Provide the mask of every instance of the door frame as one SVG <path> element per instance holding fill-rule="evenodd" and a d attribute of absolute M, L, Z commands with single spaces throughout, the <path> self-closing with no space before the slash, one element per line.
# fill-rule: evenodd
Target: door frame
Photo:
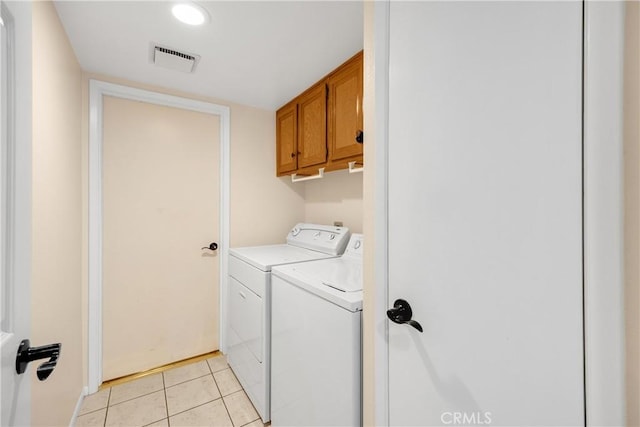
<path fill-rule="evenodd" d="M 623 124 L 624 2 L 603 2 L 584 0 L 583 61 L 583 283 L 585 425 L 624 425 L 625 417 L 623 237 Z M 365 318 L 365 343 L 372 341 L 371 356 L 365 363 L 365 375 L 373 375 L 374 394 L 365 390 L 364 396 L 374 396 L 373 400 L 364 401 L 364 419 L 383 426 L 389 426 L 389 350 L 387 310 L 389 306 L 388 287 L 388 145 L 389 37 L 390 0 L 375 3 L 366 18 L 373 31 L 368 34 L 373 47 L 364 54 L 372 60 L 375 71 L 367 82 L 371 87 L 365 93 L 376 100 L 374 111 L 370 116 L 375 120 L 370 156 L 375 166 L 366 183 L 372 190 L 376 213 L 370 226 L 365 232 L 376 242 L 372 258 L 365 257 L 365 268 L 373 280 L 366 290 L 371 293 L 373 316 Z"/>
<path fill-rule="evenodd" d="M 220 117 L 220 159 L 219 224 L 219 285 L 220 289 L 219 308 L 220 315 L 219 330 L 220 349 L 224 352 L 226 348 L 226 334 L 227 263 L 229 244 L 230 133 L 230 107 L 221 105 L 92 79 L 89 82 L 89 144 L 88 193 L 89 197 L 88 218 L 88 393 L 95 393 L 102 382 L 102 285 L 103 189 L 102 185 L 103 109 L 103 96 L 109 96 L 210 114 Z"/>
<path fill-rule="evenodd" d="M 5 247 L 1 249 L 8 255 L 6 270 L 2 272 L 9 283 L 7 299 L 10 305 L 7 319 L 11 332 L 0 335 L 2 351 L 2 368 L 11 370 L 15 374 L 15 361 L 18 345 L 22 339 L 30 338 L 31 330 L 32 229 L 32 144 L 33 114 L 32 77 L 32 6 L 30 2 L 14 1 L 10 2 L 2 1 L 1 7 L 12 15 L 13 36 L 10 42 L 14 51 L 12 75 L 13 80 L 11 89 L 13 93 L 8 102 L 13 103 L 12 130 L 13 136 L 7 156 L 8 170 L 2 172 L 9 188 L 9 210 L 7 215 L 9 222 L 5 226 L 13 228 Z M 8 419 L 11 413 L 2 413 L 1 420 L 17 425 L 30 425 L 31 415 L 31 369 L 24 374 L 17 376 L 16 380 L 19 384 L 16 390 L 18 394 L 12 395 L 13 419 Z M 0 405 L 0 413 L 4 409 Z M 3 389 L 0 394 L 8 391 Z M 8 352 L 9 358 L 5 357 Z"/>

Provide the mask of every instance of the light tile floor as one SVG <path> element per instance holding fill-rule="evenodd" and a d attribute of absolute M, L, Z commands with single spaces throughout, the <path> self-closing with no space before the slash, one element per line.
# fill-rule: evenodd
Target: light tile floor
<path fill-rule="evenodd" d="M 197 426 L 264 427 L 259 416 L 227 363 L 224 355 L 218 355 L 208 359 L 148 376 L 126 383 L 102 390 L 85 398 L 75 425 L 79 427 L 86 426 Z"/>

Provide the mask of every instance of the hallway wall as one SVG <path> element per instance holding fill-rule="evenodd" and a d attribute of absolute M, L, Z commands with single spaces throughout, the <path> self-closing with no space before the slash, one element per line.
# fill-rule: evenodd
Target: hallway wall
<path fill-rule="evenodd" d="M 68 425 L 83 387 L 81 246 L 81 220 L 82 204 L 81 181 L 81 70 L 52 2 L 33 2 L 33 117 L 32 268 L 31 309 L 32 323 L 31 343 L 35 346 L 58 342 L 62 343 L 61 357 L 55 370 L 45 382 L 37 381 L 35 365 L 31 364 L 32 388 L 32 425 L 51 426 Z"/>

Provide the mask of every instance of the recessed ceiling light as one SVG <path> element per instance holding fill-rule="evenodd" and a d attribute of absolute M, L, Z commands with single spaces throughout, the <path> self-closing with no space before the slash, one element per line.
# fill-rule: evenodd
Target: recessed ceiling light
<path fill-rule="evenodd" d="M 172 13 L 176 19 L 180 21 L 189 25 L 201 25 L 208 21 L 208 15 L 205 9 L 198 5 L 194 3 L 190 2 L 186 2 L 182 3 L 176 4 L 172 7 Z"/>

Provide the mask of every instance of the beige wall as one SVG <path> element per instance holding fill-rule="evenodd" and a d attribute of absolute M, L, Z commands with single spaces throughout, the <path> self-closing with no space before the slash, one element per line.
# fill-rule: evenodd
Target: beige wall
<path fill-rule="evenodd" d="M 345 227 L 349 228 L 351 232 L 362 233 L 363 227 L 363 202 L 362 198 L 363 190 L 363 173 L 350 173 L 346 170 L 326 173 L 323 178 L 302 183 L 305 187 L 304 197 L 305 201 L 305 222 L 333 225 L 334 221 L 341 221 Z"/>
<path fill-rule="evenodd" d="M 639 172 L 640 168 L 640 2 L 626 2 L 625 36 L 624 101 L 624 119 L 625 215 L 625 309 L 626 331 L 626 353 L 627 421 L 628 426 L 640 426 L 640 176 Z"/>
<path fill-rule="evenodd" d="M 81 271 L 81 214 L 82 210 L 81 177 L 81 70 L 51 2 L 33 2 L 33 171 L 32 264 L 32 346 L 58 342 L 62 343 L 61 357 L 55 370 L 47 381 L 39 382 L 35 374 L 36 364 L 32 365 L 32 425 L 68 425 L 83 387 Z"/>

